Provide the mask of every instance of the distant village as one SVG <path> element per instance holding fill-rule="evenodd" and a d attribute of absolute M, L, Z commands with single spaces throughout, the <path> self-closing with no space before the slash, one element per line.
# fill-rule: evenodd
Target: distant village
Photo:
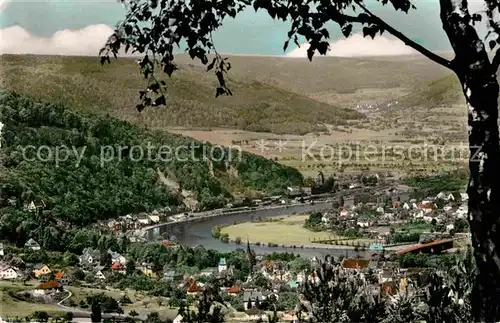
<path fill-rule="evenodd" d="M 412 292 L 412 286 L 420 285 L 425 278 L 425 268 L 419 268 L 418 263 L 410 263 L 406 266 L 399 260 L 407 255 L 438 254 L 454 251 L 456 238 L 466 239 L 467 194 L 460 192 L 440 192 L 435 196 L 416 198 L 409 188 L 380 176 L 358 177 L 336 182 L 326 179 L 320 174 L 309 187 L 289 187 L 284 195 L 252 201 L 251 205 L 307 203 L 314 203 L 319 197 L 330 196 L 331 208 L 322 212 L 312 212 L 309 217 L 309 224 L 313 230 L 349 233 L 348 239 L 333 238 L 327 241 L 315 241 L 319 245 L 324 244 L 350 246 L 356 251 L 368 252 L 369 257 L 336 257 L 337 265 L 351 272 L 371 273 L 377 280 L 371 285 L 386 297 L 395 297 L 402 293 Z M 65 267 L 52 263 L 28 263 L 23 260 L 23 255 L 29 254 L 32 259 L 45 251 L 35 239 L 29 239 L 21 249 L 5 247 L 0 243 L 0 280 L 25 282 L 36 280 L 38 285 L 22 294 L 23 299 L 39 303 L 57 303 L 67 291 L 66 286 L 90 286 L 105 289 L 128 277 L 143 277 L 168 284 L 182 293 L 195 297 L 202 292 L 207 281 L 223 279 L 227 283 L 221 287 L 221 293 L 229 298 L 233 307 L 246 315 L 244 321 L 263 317 L 269 301 L 275 303 L 292 295 L 299 296 L 297 292 L 306 281 L 315 282 L 318 278 L 316 271 L 319 258 L 278 259 L 268 260 L 265 255 L 254 255 L 248 242 L 247 251 L 250 271 L 242 276 L 230 259 L 221 256 L 216 267 L 198 268 L 193 272 L 184 272 L 182 268 L 167 264 L 161 266 L 154 262 L 139 262 L 130 259 L 125 247 L 123 254 L 112 248 L 102 249 L 86 248 Z M 144 241 L 126 233 L 151 224 L 167 221 L 172 215 L 184 210 L 170 208 L 153 212 L 126 216 L 99 224 L 129 244 Z M 281 319 L 285 322 L 294 322 L 298 321 L 296 302 L 282 303 Z M 172 239 L 161 239 L 151 243 L 167 253 L 183 248 Z M 358 238 L 371 239 L 370 244 L 350 243 Z M 38 207 L 32 202 L 25 209 L 35 212 Z M 398 251 L 388 251 L 389 246 L 403 246 Z M 79 304 L 66 304 L 68 308 L 79 308 Z M 177 322 L 182 322 L 182 318 L 177 317 Z"/>
<path fill-rule="evenodd" d="M 228 264 L 227 258 L 220 258 L 217 267 L 202 269 L 197 275 L 186 274 L 168 266 L 156 269 L 153 263 L 132 264 L 125 256 L 111 250 L 104 252 L 87 248 L 78 258 L 78 263 L 70 269 L 63 269 L 43 263 L 33 264 L 19 263 L 15 265 L 6 261 L 0 262 L 0 279 L 14 281 L 38 280 L 38 285 L 22 294 L 23 299 L 41 303 L 56 303 L 66 292 L 65 286 L 99 286 L 104 289 L 115 280 L 116 273 L 123 276 L 140 274 L 147 278 L 166 282 L 193 298 L 201 294 L 208 279 L 224 279 L 230 281 L 234 273 L 234 267 Z M 318 277 L 315 270 L 319 262 L 318 258 L 303 259 L 300 267 L 293 267 L 290 261 L 271 261 L 263 259 L 263 256 L 257 256 L 253 271 L 245 280 L 221 287 L 221 294 L 232 298 L 231 304 L 246 315 L 244 320 L 254 320 L 260 318 L 265 318 L 266 302 L 276 303 L 283 295 L 295 294 L 305 282 L 318 283 Z M 373 274 L 378 280 L 373 286 L 385 297 L 395 297 L 400 293 L 412 292 L 413 281 L 418 282 L 425 278 L 423 270 L 412 268 L 407 269 L 398 267 L 385 256 L 370 260 L 355 258 L 338 258 L 339 265 L 348 271 Z M 284 322 L 297 322 L 297 304 L 289 302 L 291 308 L 283 308 L 280 319 Z M 36 241 L 30 240 L 25 247 L 35 252 L 42 251 Z M 182 318 L 177 317 L 177 322 L 182 322 Z M 134 265 L 133 270 L 129 269 L 129 265 Z M 2 250 L 3 258 L 7 255 Z M 77 309 L 79 304 L 72 304 Z"/>

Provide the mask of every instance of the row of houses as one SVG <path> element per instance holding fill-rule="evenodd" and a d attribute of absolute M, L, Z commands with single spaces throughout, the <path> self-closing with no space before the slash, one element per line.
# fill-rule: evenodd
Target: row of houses
<path fill-rule="evenodd" d="M 28 268 L 32 267 L 31 271 L 22 270 L 15 266 L 4 262 L 0 262 L 0 279 L 5 280 L 18 280 L 31 277 L 32 276 L 42 281 L 54 280 L 61 284 L 66 284 L 68 280 L 67 275 L 63 272 L 65 271 L 57 270 L 52 271 L 47 265 L 41 263 L 33 265 L 29 265 Z"/>

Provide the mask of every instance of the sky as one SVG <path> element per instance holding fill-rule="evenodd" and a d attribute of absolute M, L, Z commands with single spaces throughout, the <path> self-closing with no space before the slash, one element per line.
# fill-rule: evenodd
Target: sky
<path fill-rule="evenodd" d="M 84 55 L 96 55 L 112 31 L 117 22 L 124 18 L 124 10 L 119 2 L 112 0 L 0 0 L 0 52 L 19 54 L 30 53 L 43 54 Z M 219 52 L 237 54 L 284 55 L 295 57 L 305 57 L 307 45 L 297 48 L 293 44 L 284 54 L 283 47 L 289 27 L 288 23 L 275 21 L 264 12 L 256 12 L 251 8 L 233 19 L 226 21 L 222 28 L 215 33 L 214 40 Z M 434 51 L 450 51 L 450 46 L 439 20 L 439 0 L 419 0 L 414 2 L 418 8 L 407 15 L 388 6 L 382 8 L 376 5 L 370 6 L 374 12 L 415 41 Z M 413 51 L 398 40 L 392 38 L 386 34 L 373 40 L 363 37 L 358 33 L 347 39 L 342 36 L 337 26 L 333 25 L 330 29 L 331 41 L 331 49 L 328 55 L 349 57 L 356 56 L 411 54 Z M 480 10 L 483 4 L 481 0 L 469 0 L 472 11 Z"/>

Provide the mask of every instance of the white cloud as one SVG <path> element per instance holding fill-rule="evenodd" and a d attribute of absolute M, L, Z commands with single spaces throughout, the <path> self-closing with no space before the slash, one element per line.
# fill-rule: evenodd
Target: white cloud
<path fill-rule="evenodd" d="M 330 49 L 327 53 L 327 56 L 348 57 L 375 56 L 411 55 L 417 53 L 413 49 L 407 46 L 401 41 L 397 39 L 384 36 L 378 36 L 373 39 L 369 36 L 366 38 L 360 33 L 352 35 L 348 38 L 330 42 Z M 307 50 L 310 45 L 306 43 L 287 54 L 288 57 L 307 57 Z"/>
<path fill-rule="evenodd" d="M 9 0 L 0 0 L 0 12 L 2 12 L 7 6 L 9 2 Z"/>
<path fill-rule="evenodd" d="M 0 29 L 0 54 L 35 54 L 58 55 L 69 55 L 96 56 L 105 43 L 109 36 L 113 33 L 113 29 L 109 26 L 102 24 L 91 25 L 82 29 L 76 30 L 64 30 L 58 31 L 50 37 L 39 37 L 31 34 L 20 26 L 16 26 Z"/>

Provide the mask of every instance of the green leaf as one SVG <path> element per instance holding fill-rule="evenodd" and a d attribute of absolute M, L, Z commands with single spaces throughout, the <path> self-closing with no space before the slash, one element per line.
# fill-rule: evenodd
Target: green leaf
<path fill-rule="evenodd" d="M 221 71 L 217 71 L 216 74 L 217 77 L 220 85 L 222 87 L 226 86 L 225 85 L 225 79 L 224 81 L 223 73 Z"/>
<path fill-rule="evenodd" d="M 329 46 L 328 42 L 320 42 L 317 47 L 318 52 L 322 55 L 326 55 L 326 54 L 328 50 Z"/>
<path fill-rule="evenodd" d="M 216 92 L 216 96 L 215 96 L 216 98 L 220 96 L 221 95 L 225 94 L 225 92 L 224 88 L 220 87 L 217 87 Z"/>
<path fill-rule="evenodd" d="M 378 31 L 378 27 L 374 25 L 373 25 L 369 27 L 364 27 L 363 30 L 363 35 L 364 37 L 369 36 L 373 39 L 375 38 L 376 34 Z"/>
<path fill-rule="evenodd" d="M 156 99 L 153 104 L 155 106 L 166 105 L 166 100 L 164 95 L 162 95 Z"/>
<path fill-rule="evenodd" d="M 152 92 L 157 93 L 159 92 L 157 91 L 161 88 L 160 87 L 159 83 L 155 82 L 153 83 L 148 87 Z"/>
<path fill-rule="evenodd" d="M 351 25 L 353 24 L 349 24 L 342 27 L 342 32 L 343 34 L 346 38 L 349 37 L 352 31 L 353 26 Z"/>
<path fill-rule="evenodd" d="M 216 58 L 214 58 L 211 63 L 207 66 L 207 71 L 208 71 L 212 70 L 216 62 Z"/>
<path fill-rule="evenodd" d="M 310 62 L 311 60 L 312 62 L 312 59 L 314 55 L 316 49 L 313 45 L 309 45 L 311 46 L 307 49 L 307 56 Z"/>
<path fill-rule="evenodd" d="M 108 55 L 104 55 L 106 56 L 102 56 L 101 55 L 100 60 L 101 65 L 104 65 L 105 62 L 109 62 L 107 63 L 110 64 L 110 59 Z"/>
<path fill-rule="evenodd" d="M 168 62 L 164 65 L 163 70 L 169 77 L 170 77 L 175 70 L 177 70 L 177 67 L 173 64 L 170 62 Z"/>
<path fill-rule="evenodd" d="M 285 41 L 283 48 L 284 53 L 288 47 L 289 43 L 289 40 Z"/>
<path fill-rule="evenodd" d="M 202 63 L 202 64 L 206 65 L 208 63 L 208 59 L 206 55 L 203 54 L 200 59 Z"/>

